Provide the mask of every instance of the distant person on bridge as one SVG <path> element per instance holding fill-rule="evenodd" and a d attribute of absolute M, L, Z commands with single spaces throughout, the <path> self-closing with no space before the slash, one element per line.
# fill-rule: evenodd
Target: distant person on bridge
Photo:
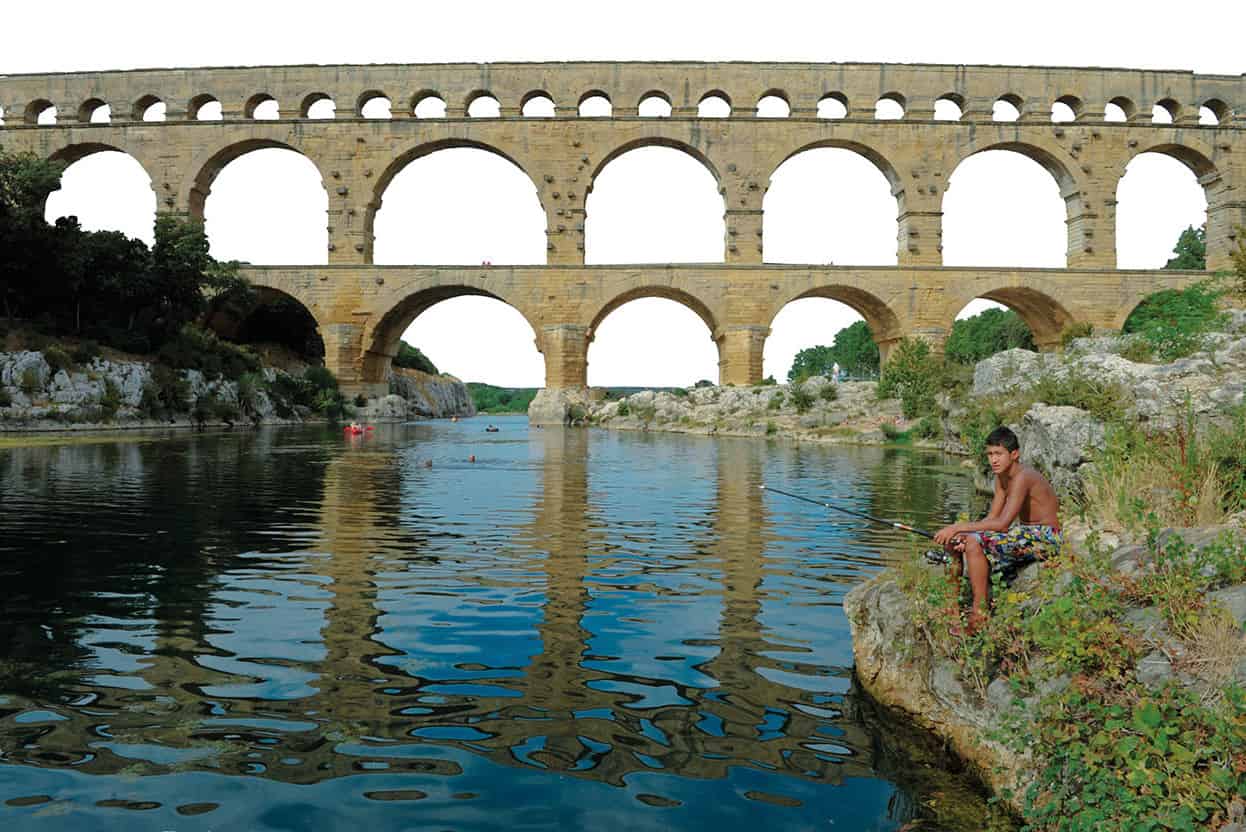
<path fill-rule="evenodd" d="M 944 547 L 944 552 L 931 551 L 932 559 L 948 562 L 958 587 L 963 569 L 968 571 L 973 598 L 967 628 L 971 635 L 986 622 L 990 575 L 994 570 L 1009 578 L 1024 566 L 1059 554 L 1063 541 L 1058 515 L 1058 498 L 1049 482 L 1037 471 L 1019 461 L 1019 440 L 1008 427 L 998 427 L 986 437 L 986 455 L 995 477 L 994 494 L 989 513 L 981 521 L 957 523 L 942 528 L 934 536 L 934 541 Z"/>

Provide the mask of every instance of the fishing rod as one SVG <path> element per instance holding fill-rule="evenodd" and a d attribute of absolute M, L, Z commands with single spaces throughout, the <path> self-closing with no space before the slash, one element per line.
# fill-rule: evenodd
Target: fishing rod
<path fill-rule="evenodd" d="M 770 491 L 828 509 L 864 519 L 879 524 L 910 532 L 931 539 L 935 538 L 933 534 L 906 524 L 877 517 L 861 512 L 856 511 L 781 490 L 763 484 L 759 487 L 764 491 Z"/>

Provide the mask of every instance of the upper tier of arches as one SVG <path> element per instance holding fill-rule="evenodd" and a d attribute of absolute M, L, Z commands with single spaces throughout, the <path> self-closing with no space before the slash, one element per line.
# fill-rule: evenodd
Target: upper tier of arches
<path fill-rule="evenodd" d="M 277 118 L 306 119 L 312 102 L 332 99 L 339 117 L 364 117 L 367 102 L 380 98 L 391 104 L 391 117 L 425 117 L 421 102 L 439 99 L 445 108 L 426 117 L 520 117 L 533 99 L 544 99 L 548 107 L 528 116 L 580 117 L 579 105 L 589 94 L 607 99 L 612 117 L 644 115 L 642 101 L 664 101 L 655 117 L 730 118 L 769 117 L 919 119 L 949 118 L 947 106 L 936 116 L 939 102 L 955 108 L 956 118 L 974 121 L 1122 121 L 1224 126 L 1246 123 L 1246 76 L 1198 75 L 1190 72 L 1071 68 L 856 64 L 640 63 L 563 63 L 221 68 L 0 76 L 0 104 L 10 123 L 51 124 L 50 109 L 58 119 L 86 121 L 100 104 L 109 104 L 114 120 L 143 120 L 153 104 L 163 103 L 169 120 L 196 119 L 204 101 L 221 101 L 223 119 L 251 119 L 262 102 L 277 101 Z M 721 101 L 725 108 L 702 114 L 700 106 L 708 97 Z M 481 99 L 494 102 L 496 107 L 474 107 Z"/>

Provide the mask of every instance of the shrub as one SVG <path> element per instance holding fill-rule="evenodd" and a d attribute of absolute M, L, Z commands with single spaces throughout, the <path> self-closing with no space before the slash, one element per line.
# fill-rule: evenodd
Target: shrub
<path fill-rule="evenodd" d="M 138 410 L 145 418 L 153 419 L 163 415 L 163 406 L 160 399 L 160 390 L 153 381 L 147 381 L 142 388 Z"/>
<path fill-rule="evenodd" d="M 784 392 L 780 391 L 773 394 L 769 400 L 767 406 L 770 411 L 777 411 L 781 409 L 785 400 Z"/>
<path fill-rule="evenodd" d="M 900 341 L 895 353 L 883 368 L 878 388 L 878 396 L 885 398 L 900 398 L 905 418 L 914 418 L 934 411 L 935 397 L 941 375 L 941 361 L 931 353 L 930 346 L 924 341 L 905 338 Z"/>
<path fill-rule="evenodd" d="M 622 400 L 619 404 L 616 412 L 618 416 L 625 417 L 630 415 L 630 409 L 626 400 Z"/>
<path fill-rule="evenodd" d="M 837 400 L 839 395 L 838 385 L 831 383 L 823 385 L 819 392 L 820 398 L 829 402 Z"/>
<path fill-rule="evenodd" d="M 767 421 L 765 428 L 765 435 L 770 436 L 777 434 L 778 430 L 777 424 L 773 421 Z"/>
<path fill-rule="evenodd" d="M 773 375 L 764 378 L 760 383 L 761 386 L 773 386 L 777 384 L 777 383 Z"/>
<path fill-rule="evenodd" d="M 0 387 L 0 407 L 8 407 L 12 406 L 12 397 L 7 388 Z"/>
<path fill-rule="evenodd" d="M 221 340 L 212 332 L 202 327 L 188 324 L 162 346 L 157 355 L 158 361 L 175 369 L 194 369 L 203 373 L 207 378 L 216 379 L 223 377 L 233 380 L 240 378 L 243 374 L 259 372 L 261 367 L 258 357 L 247 348 Z"/>
<path fill-rule="evenodd" d="M 924 439 L 932 439 L 937 437 L 941 433 L 939 421 L 934 416 L 925 416 L 913 427 L 912 431 L 918 437 Z"/>
<path fill-rule="evenodd" d="M 435 375 L 439 374 L 437 367 L 417 348 L 400 339 L 398 352 L 392 361 L 395 367 L 415 369 L 427 373 Z"/>
<path fill-rule="evenodd" d="M 100 356 L 100 347 L 97 341 L 89 339 L 84 339 L 77 345 L 72 354 L 72 358 L 75 363 L 79 365 L 89 365 L 94 360 Z"/>
<path fill-rule="evenodd" d="M 1062 348 L 1067 349 L 1075 339 L 1091 337 L 1094 333 L 1094 326 L 1088 322 L 1074 322 L 1066 326 L 1061 333 L 1060 340 Z"/>
<path fill-rule="evenodd" d="M 678 398 L 684 398 L 688 396 L 688 392 L 685 388 L 677 387 L 672 390 L 673 395 Z"/>
<path fill-rule="evenodd" d="M 700 388 L 711 387 L 715 386 L 713 382 L 707 379 L 701 379 L 694 384 L 694 388 Z"/>
<path fill-rule="evenodd" d="M 303 378 L 312 385 L 315 390 L 338 390 L 338 381 L 331 371 L 322 366 L 314 366 L 306 368 Z"/>
<path fill-rule="evenodd" d="M 355 407 L 360 408 L 366 407 L 368 403 L 368 397 L 361 393 L 355 396 L 353 402 Z"/>
<path fill-rule="evenodd" d="M 815 397 L 802 386 L 798 384 L 792 387 L 790 393 L 792 401 L 798 413 L 803 413 L 809 410 L 815 401 Z M 829 384 L 825 386 L 833 386 Z"/>
<path fill-rule="evenodd" d="M 111 379 L 106 379 L 104 385 L 104 389 L 100 397 L 99 405 L 106 421 L 115 417 L 121 406 L 122 402 L 122 398 L 121 391 Z"/>
<path fill-rule="evenodd" d="M 43 351 L 43 356 L 49 367 L 52 376 L 61 371 L 70 371 L 73 367 L 73 361 L 68 353 L 60 346 L 52 345 L 46 347 Z"/>
<path fill-rule="evenodd" d="M 1122 329 L 1124 333 L 1138 333 L 1148 343 L 1155 358 L 1167 362 L 1193 354 L 1201 347 L 1204 335 L 1222 324 L 1224 317 L 1217 305 L 1225 292 L 1211 281 L 1203 281 L 1181 290 L 1165 290 L 1150 295 L 1131 312 Z"/>
<path fill-rule="evenodd" d="M 169 414 L 188 411 L 189 406 L 190 385 L 180 372 L 158 363 L 152 367 L 152 379 L 158 404 L 157 412 Z"/>
<path fill-rule="evenodd" d="M 43 388 L 43 381 L 40 373 L 36 367 L 29 367 L 23 371 L 19 381 L 19 389 L 28 396 L 31 396 Z"/>

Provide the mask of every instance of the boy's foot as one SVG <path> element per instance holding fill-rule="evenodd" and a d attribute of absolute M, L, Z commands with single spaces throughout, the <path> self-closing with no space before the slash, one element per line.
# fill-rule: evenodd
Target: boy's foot
<path fill-rule="evenodd" d="M 950 558 L 948 554 L 945 550 L 937 549 L 932 549 L 925 551 L 924 556 L 927 562 L 934 565 L 946 565 L 950 563 Z"/>
<path fill-rule="evenodd" d="M 966 635 L 971 636 L 977 633 L 987 625 L 988 618 L 985 614 L 978 612 L 970 611 L 965 630 Z"/>

